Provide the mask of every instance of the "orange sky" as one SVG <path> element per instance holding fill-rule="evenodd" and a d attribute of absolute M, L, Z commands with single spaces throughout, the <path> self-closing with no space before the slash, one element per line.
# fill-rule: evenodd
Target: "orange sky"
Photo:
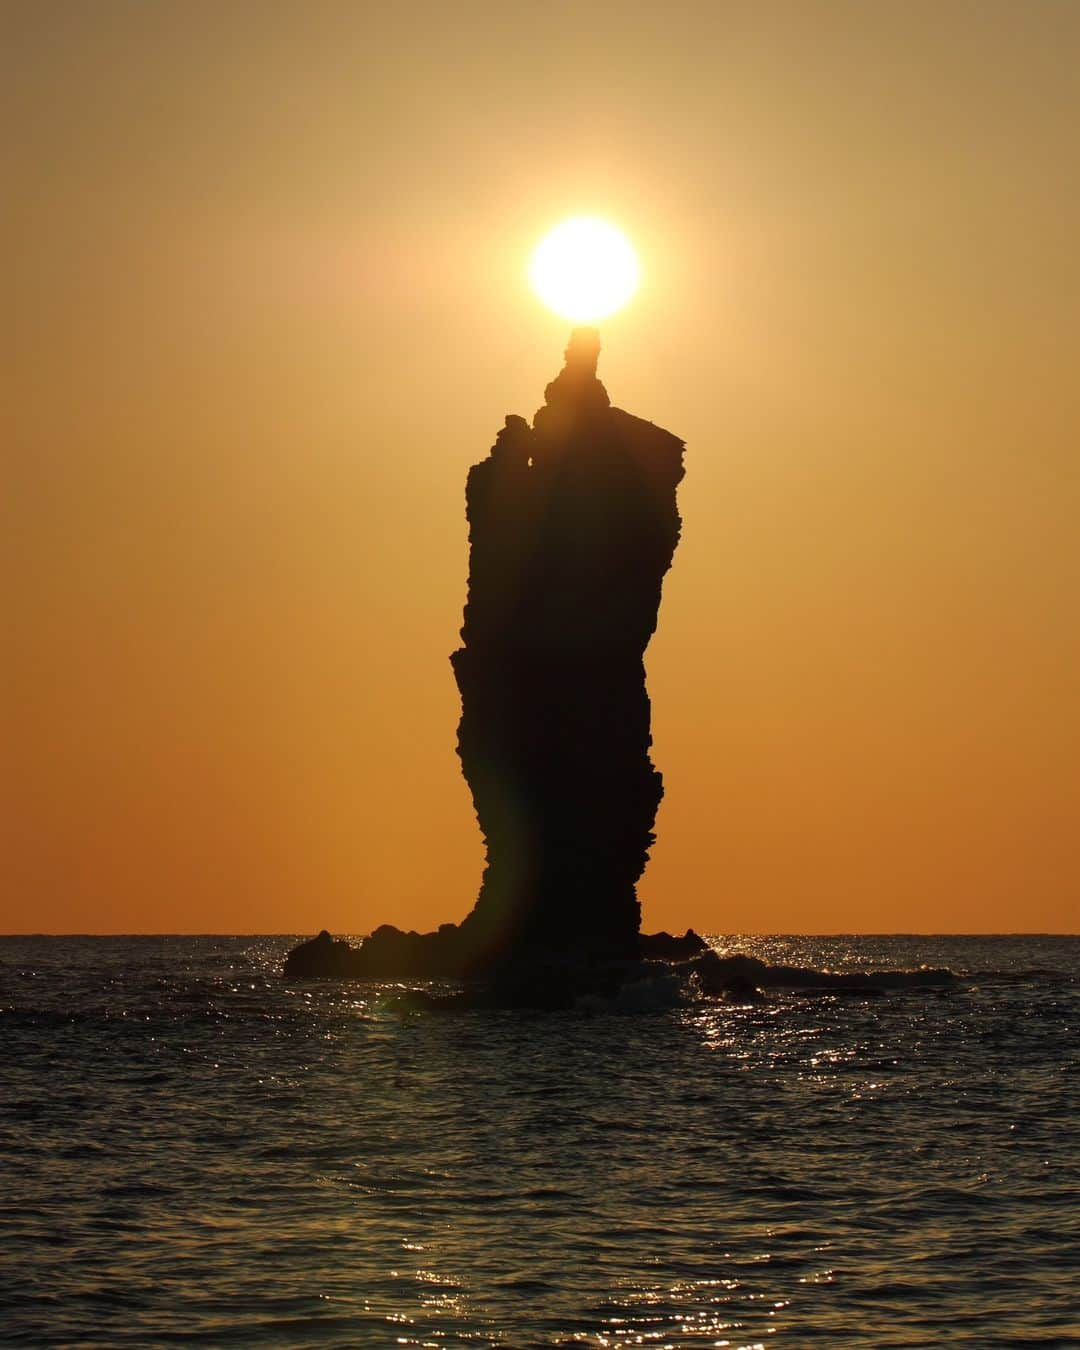
<path fill-rule="evenodd" d="M 642 893 L 647 926 L 727 931 L 1075 931 L 1080 910 L 1080 605 L 1080 155 L 1080 7 L 1065 0 L 900 3 L 814 0 L 595 5 L 68 2 L 6 6 L 2 51 L 7 345 L 2 538 L 5 626 L 0 931 L 362 931 L 381 921 L 424 927 L 464 915 L 478 888 L 482 848 L 453 748 L 459 704 L 450 669 L 465 587 L 464 477 L 511 411 L 531 416 L 559 365 L 567 330 L 528 295 L 523 264 L 541 231 L 584 209 L 618 220 L 637 242 L 646 276 L 635 304 L 604 326 L 601 372 L 614 402 L 685 437 L 684 530 L 648 659 L 657 759 L 668 788 Z"/>

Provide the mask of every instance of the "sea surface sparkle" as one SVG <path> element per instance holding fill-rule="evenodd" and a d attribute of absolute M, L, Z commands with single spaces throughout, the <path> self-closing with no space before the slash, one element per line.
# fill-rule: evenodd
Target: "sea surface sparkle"
<path fill-rule="evenodd" d="M 283 984 L 279 962 L 296 938 L 0 938 L 0 1344 L 36 1346 L 552 1346 L 891 1347 L 1077 1344 L 1076 1020 L 1080 938 L 713 938 L 717 948 L 818 968 L 949 966 L 969 979 L 956 991 L 912 990 L 875 997 L 775 993 L 759 1006 L 700 1003 L 648 1012 L 399 1014 L 389 1004 L 395 985 Z"/>

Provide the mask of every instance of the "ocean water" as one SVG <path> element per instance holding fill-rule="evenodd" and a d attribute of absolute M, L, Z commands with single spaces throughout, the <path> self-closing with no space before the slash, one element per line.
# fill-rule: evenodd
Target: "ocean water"
<path fill-rule="evenodd" d="M 714 938 L 716 947 L 818 968 L 949 966 L 968 978 L 954 991 L 911 990 L 874 997 L 775 993 L 759 1006 L 701 1002 L 649 1012 L 398 1014 L 388 984 L 285 985 L 276 971 L 295 938 L 0 938 L 0 1344 L 36 1346 L 688 1346 L 1063 1346 L 1080 1344 L 1076 1022 L 1080 940 L 1073 938 Z"/>

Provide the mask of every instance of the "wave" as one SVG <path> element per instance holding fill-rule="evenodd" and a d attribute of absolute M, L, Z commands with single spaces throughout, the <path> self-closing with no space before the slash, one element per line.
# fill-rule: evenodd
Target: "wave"
<path fill-rule="evenodd" d="M 952 987 L 960 982 L 960 977 L 948 968 L 922 966 L 912 969 L 833 971 L 783 964 L 770 964 L 752 956 L 741 954 L 722 956 L 712 950 L 688 963 L 705 993 L 726 993 L 732 990 L 792 989 L 867 992 L 885 992 L 899 989 Z"/>

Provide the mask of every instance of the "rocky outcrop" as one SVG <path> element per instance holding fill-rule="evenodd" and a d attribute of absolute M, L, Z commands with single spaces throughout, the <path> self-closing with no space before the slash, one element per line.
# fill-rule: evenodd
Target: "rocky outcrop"
<path fill-rule="evenodd" d="M 665 931 L 653 935 L 641 934 L 639 941 L 640 956 L 645 959 L 679 962 L 689 960 L 709 950 L 708 945 L 693 929 L 688 929 L 682 937 L 669 934 Z"/>
<path fill-rule="evenodd" d="M 833 972 L 785 965 L 771 965 L 745 954 L 719 955 L 690 929 L 682 938 L 665 933 L 641 936 L 642 957 L 631 960 L 582 960 L 572 954 L 537 953 L 530 959 L 487 969 L 482 979 L 471 978 L 468 948 L 461 940 L 462 929 L 448 924 L 435 934 L 404 933 L 386 926 L 356 948 L 323 932 L 288 955 L 285 968 L 286 978 L 447 978 L 464 981 L 464 987 L 450 992 L 414 988 L 401 997 L 401 1008 L 450 1012 L 492 1008 L 547 1010 L 638 1010 L 669 1006 L 698 998 L 742 1004 L 762 1002 L 772 990 L 868 997 L 901 990 L 950 988 L 959 982 L 948 969 L 886 970 Z"/>
<path fill-rule="evenodd" d="M 333 939 L 327 930 L 322 930 L 316 937 L 292 949 L 286 956 L 283 973 L 289 979 L 338 978 L 357 978 L 357 959 L 360 949 L 352 947 L 347 941 Z"/>
<path fill-rule="evenodd" d="M 746 955 L 719 956 L 696 933 L 642 935 L 636 886 L 647 861 L 663 785 L 650 756 L 650 711 L 643 657 L 657 623 L 662 584 L 681 533 L 675 493 L 684 473 L 682 440 L 613 406 L 595 372 L 600 343 L 594 329 L 577 329 L 533 423 L 509 415 L 488 456 L 469 471 L 466 490 L 471 562 L 460 648 L 450 657 L 462 701 L 457 747 L 486 845 L 486 865 L 476 905 L 461 923 L 418 934 L 383 924 L 355 948 L 324 931 L 288 954 L 286 978 L 447 979 L 466 982 L 459 992 L 411 991 L 412 1006 L 439 1008 L 581 1008 L 598 999 L 606 1006 L 654 1007 L 695 995 L 753 1002 L 767 989 L 818 989 L 853 994 L 954 982 L 950 971 L 830 973 L 764 963 Z"/>
<path fill-rule="evenodd" d="M 614 408 L 595 372 L 600 343 L 594 329 L 577 329 L 570 339 L 564 371 L 551 383 L 531 429 L 522 418 L 509 417 L 488 458 L 470 470 L 466 492 L 471 551 L 462 647 L 451 658 L 463 705 L 457 746 L 486 844 L 487 862 L 477 903 L 462 925 L 462 936 L 481 966 L 515 963 L 540 951 L 572 951 L 581 959 L 633 958 L 639 954 L 640 908 L 635 889 L 648 857 L 663 780 L 649 758 L 651 716 L 642 657 L 656 626 L 662 583 L 680 535 L 675 489 L 683 476 L 683 441 L 654 425 Z"/>
<path fill-rule="evenodd" d="M 343 940 L 334 940 L 326 930 L 289 952 L 283 965 L 286 978 L 382 979 L 404 977 L 466 980 L 481 977 L 506 987 L 532 985 L 550 976 L 554 983 L 577 981 L 585 988 L 601 965 L 609 972 L 603 979 L 616 979 L 628 962 L 615 960 L 597 961 L 575 951 L 569 937 L 562 950 L 538 950 L 499 966 L 479 965 L 464 925 L 446 924 L 432 933 L 406 932 L 385 924 L 355 947 Z M 691 929 L 681 938 L 666 933 L 640 936 L 641 960 L 684 961 L 708 951 L 707 944 Z"/>
<path fill-rule="evenodd" d="M 649 856 L 663 779 L 650 760 L 650 707 L 642 658 L 656 625 L 663 581 L 681 532 L 675 491 L 684 474 L 682 440 L 613 406 L 595 372 L 600 342 L 594 329 L 573 332 L 562 372 L 551 382 L 533 424 L 509 415 L 488 456 L 470 470 L 465 488 L 471 559 L 461 647 L 450 657 L 463 704 L 457 746 L 486 846 L 486 865 L 477 902 L 464 921 L 423 935 L 380 926 L 355 950 L 323 934 L 289 954 L 286 975 L 479 977 L 524 988 L 537 966 L 592 970 L 643 956 L 636 885 Z M 669 959 L 675 938 L 655 937 Z"/>
<path fill-rule="evenodd" d="M 949 969 L 923 967 L 913 970 L 881 970 L 836 972 L 784 965 L 771 965 L 751 956 L 739 953 L 723 956 L 710 950 L 685 964 L 702 994 L 729 997 L 745 995 L 756 1000 L 762 990 L 779 989 L 869 994 L 905 989 L 942 987 L 957 984 L 957 977 Z"/>

